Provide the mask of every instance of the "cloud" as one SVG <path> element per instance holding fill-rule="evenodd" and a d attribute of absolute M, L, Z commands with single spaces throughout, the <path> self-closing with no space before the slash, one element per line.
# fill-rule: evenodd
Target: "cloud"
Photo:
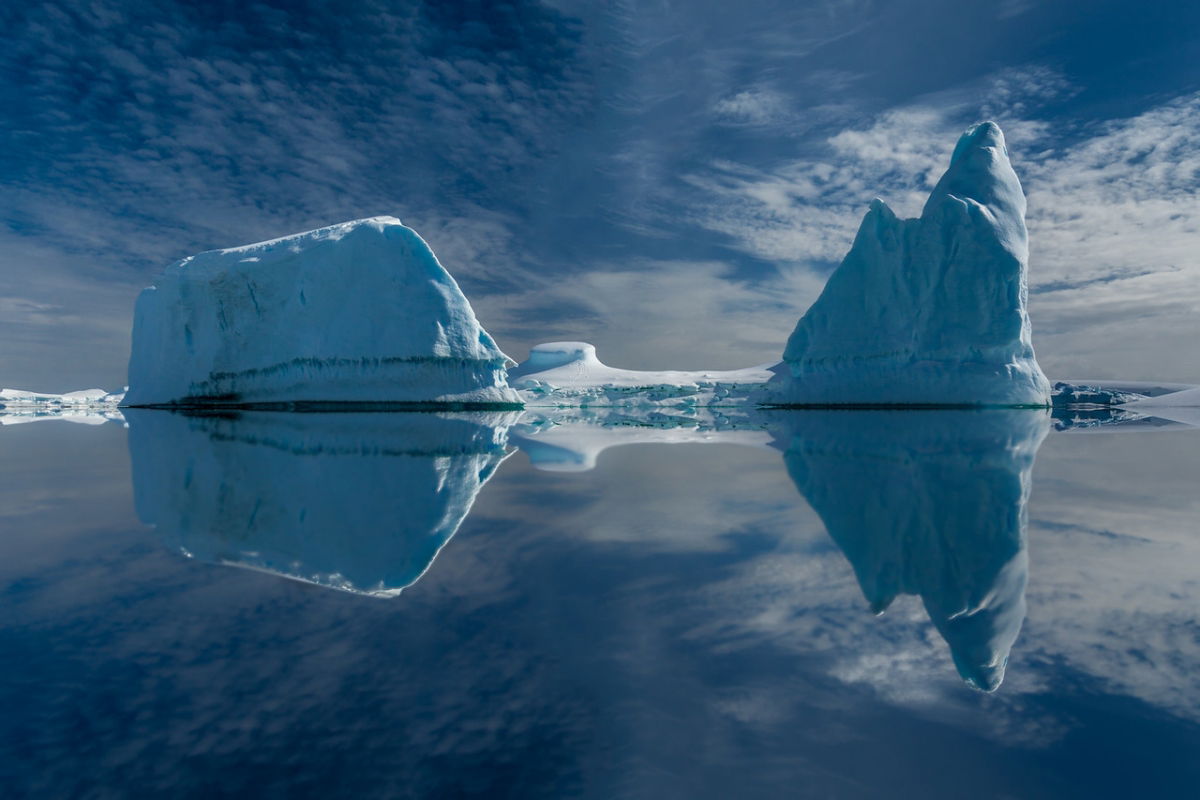
<path fill-rule="evenodd" d="M 255 6 L 227 24 L 170 4 L 45 4 L 16 14 L 10 29 L 15 45 L 5 63 L 29 77 L 19 90 L 29 114 L 10 122 L 15 136 L 37 141 L 36 155 L 9 179 L 10 203 L 20 209 L 20 228 L 45 240 L 77 245 L 80 230 L 90 233 L 89 247 L 133 260 L 140 272 L 199 246 L 228 245 L 380 211 L 454 214 L 458 202 L 487 205 L 501 176 L 527 168 L 554 148 L 562 123 L 585 108 L 587 93 L 573 53 L 578 36 L 565 19 L 532 3 L 494 4 L 467 23 L 437 4 L 395 11 L 383 3 L 359 4 L 353 13 L 287 12 Z"/>
<path fill-rule="evenodd" d="M 52 313 L 62 307 L 19 297 L 10 297 L 0 296 L 0 314 L 4 315 L 6 321 L 20 325 L 31 325 L 52 324 L 54 321 Z"/>
<path fill-rule="evenodd" d="M 720 120 L 736 124 L 744 124 L 761 125 L 784 121 L 789 117 L 786 99 L 780 94 L 768 89 L 745 90 L 721 99 L 714 104 L 713 111 Z"/>
<path fill-rule="evenodd" d="M 1001 0 L 996 5 L 996 17 L 1001 20 L 1011 18 L 1025 14 L 1033 8 L 1036 4 L 1036 0 Z"/>
<path fill-rule="evenodd" d="M 527 348 L 542 341 L 585 340 L 597 345 L 599 358 L 610 365 L 633 369 L 729 369 L 746 366 L 747 353 L 761 362 L 774 361 L 795 320 L 795 304 L 814 301 L 825 279 L 806 269 L 784 267 L 767 278 L 752 280 L 735 278 L 726 263 L 639 259 L 626 264 L 596 263 L 587 272 L 563 278 L 546 278 L 521 293 L 487 295 L 472 301 L 483 323 L 511 334 L 500 341 L 513 357 L 523 359 Z"/>
<path fill-rule="evenodd" d="M 60 392 L 87 387 L 118 388 L 123 385 L 128 351 L 133 299 L 141 285 L 92 263 L 85 257 L 70 257 L 55 249 L 0 229 L 0 275 L 5 278 L 0 304 L 0 386 Z"/>

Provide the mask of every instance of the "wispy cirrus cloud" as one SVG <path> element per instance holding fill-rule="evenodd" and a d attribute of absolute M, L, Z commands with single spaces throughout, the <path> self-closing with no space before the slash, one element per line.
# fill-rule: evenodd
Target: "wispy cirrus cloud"
<path fill-rule="evenodd" d="M 786 97 L 770 89 L 749 89 L 740 91 L 718 100 L 713 106 L 713 110 L 720 121 L 735 124 L 762 125 L 787 121 L 793 115 L 788 106 L 788 102 Z"/>
<path fill-rule="evenodd" d="M 76 238 L 64 217 L 99 210 L 118 231 L 139 233 L 119 246 L 126 255 L 160 260 L 168 242 L 185 249 L 205 235 L 236 241 L 321 222 L 365 206 L 415 211 L 445 207 L 446 198 L 478 203 L 488 200 L 499 176 L 527 166 L 555 146 L 561 122 L 585 109 L 588 94 L 572 52 L 577 38 L 568 21 L 533 4 L 503 4 L 468 21 L 437 4 L 394 11 L 384 4 L 362 6 L 357 14 L 322 12 L 303 14 L 257 7 L 234 23 L 170 4 L 66 3 L 9 11 L 7 22 L 17 45 L 7 56 L 7 66 L 27 76 L 18 92 L 30 112 L 10 120 L 6 133 L 19 144 L 36 137 L 39 156 L 11 169 L 7 183 L 15 199 L 9 212 L 24 229 Z M 170 238 L 146 240 L 146 228 L 164 226 Z M 126 206 L 127 214 L 112 214 L 114 203 Z M 371 49 L 351 46 L 366 37 Z"/>

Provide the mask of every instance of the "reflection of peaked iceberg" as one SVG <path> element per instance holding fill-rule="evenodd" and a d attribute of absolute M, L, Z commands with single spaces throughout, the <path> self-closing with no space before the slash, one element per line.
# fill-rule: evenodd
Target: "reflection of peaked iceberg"
<path fill-rule="evenodd" d="M 476 495 L 504 457 L 507 426 L 515 414 L 479 414 L 448 417 L 431 414 L 255 414 L 191 417 L 158 411 L 132 411 L 129 416 L 135 499 L 139 516 L 190 555 L 203 560 L 261 569 L 329 587 L 378 595 L 393 595 L 418 580 L 468 513 Z"/>
<path fill-rule="evenodd" d="M 787 414 L 782 420 L 787 471 L 852 565 L 866 599 L 876 611 L 883 611 L 899 593 L 920 595 L 932 621 L 949 646 L 960 675 L 973 686 L 991 691 L 1001 683 L 1008 655 L 1025 617 L 1024 588 L 1029 570 L 1025 542 L 1026 505 L 1034 456 L 1049 427 L 1049 416 L 1036 410 L 920 412 L 838 411 Z"/>

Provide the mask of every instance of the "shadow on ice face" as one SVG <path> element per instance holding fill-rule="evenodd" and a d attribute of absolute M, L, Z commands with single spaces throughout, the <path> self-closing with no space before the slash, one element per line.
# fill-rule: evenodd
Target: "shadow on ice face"
<path fill-rule="evenodd" d="M 192 416 L 160 411 L 131 411 L 128 415 L 135 501 L 139 517 L 187 555 L 204 561 L 258 569 L 332 588 L 381 596 L 395 595 L 419 579 L 468 514 L 476 495 L 505 456 L 505 432 L 514 414 L 319 414 L 256 413 Z"/>
<path fill-rule="evenodd" d="M 828 532 L 851 564 L 865 598 L 876 613 L 882 613 L 900 593 L 920 596 L 931 620 L 949 646 L 959 673 L 971 686 L 990 692 L 1001 684 L 1009 653 L 1025 618 L 1024 593 L 1028 572 L 1025 530 L 1031 471 L 1036 453 L 1050 426 L 1049 414 L 1035 410 L 809 412 L 779 415 L 772 426 L 792 480 L 825 524 Z"/>

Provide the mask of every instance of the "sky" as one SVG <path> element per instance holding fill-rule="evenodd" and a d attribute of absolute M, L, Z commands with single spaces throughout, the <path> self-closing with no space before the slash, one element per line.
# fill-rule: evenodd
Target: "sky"
<path fill-rule="evenodd" d="M 999 122 L 1029 199 L 1031 314 L 1037 355 L 1049 377 L 1200 382 L 1200 5 L 1182 2 L 893 0 L 626 2 L 168 2 L 157 0 L 50 0 L 0 6 L 0 386 L 51 391 L 124 386 L 134 299 L 166 264 L 203 250 L 239 245 L 370 215 L 394 214 L 426 238 L 504 351 L 520 361 L 537 342 L 576 338 L 595 343 L 602 361 L 623 368 L 732 368 L 777 360 L 789 333 L 846 251 L 872 198 L 880 196 L 902 215 L 916 216 L 964 128 L 984 118 Z"/>

